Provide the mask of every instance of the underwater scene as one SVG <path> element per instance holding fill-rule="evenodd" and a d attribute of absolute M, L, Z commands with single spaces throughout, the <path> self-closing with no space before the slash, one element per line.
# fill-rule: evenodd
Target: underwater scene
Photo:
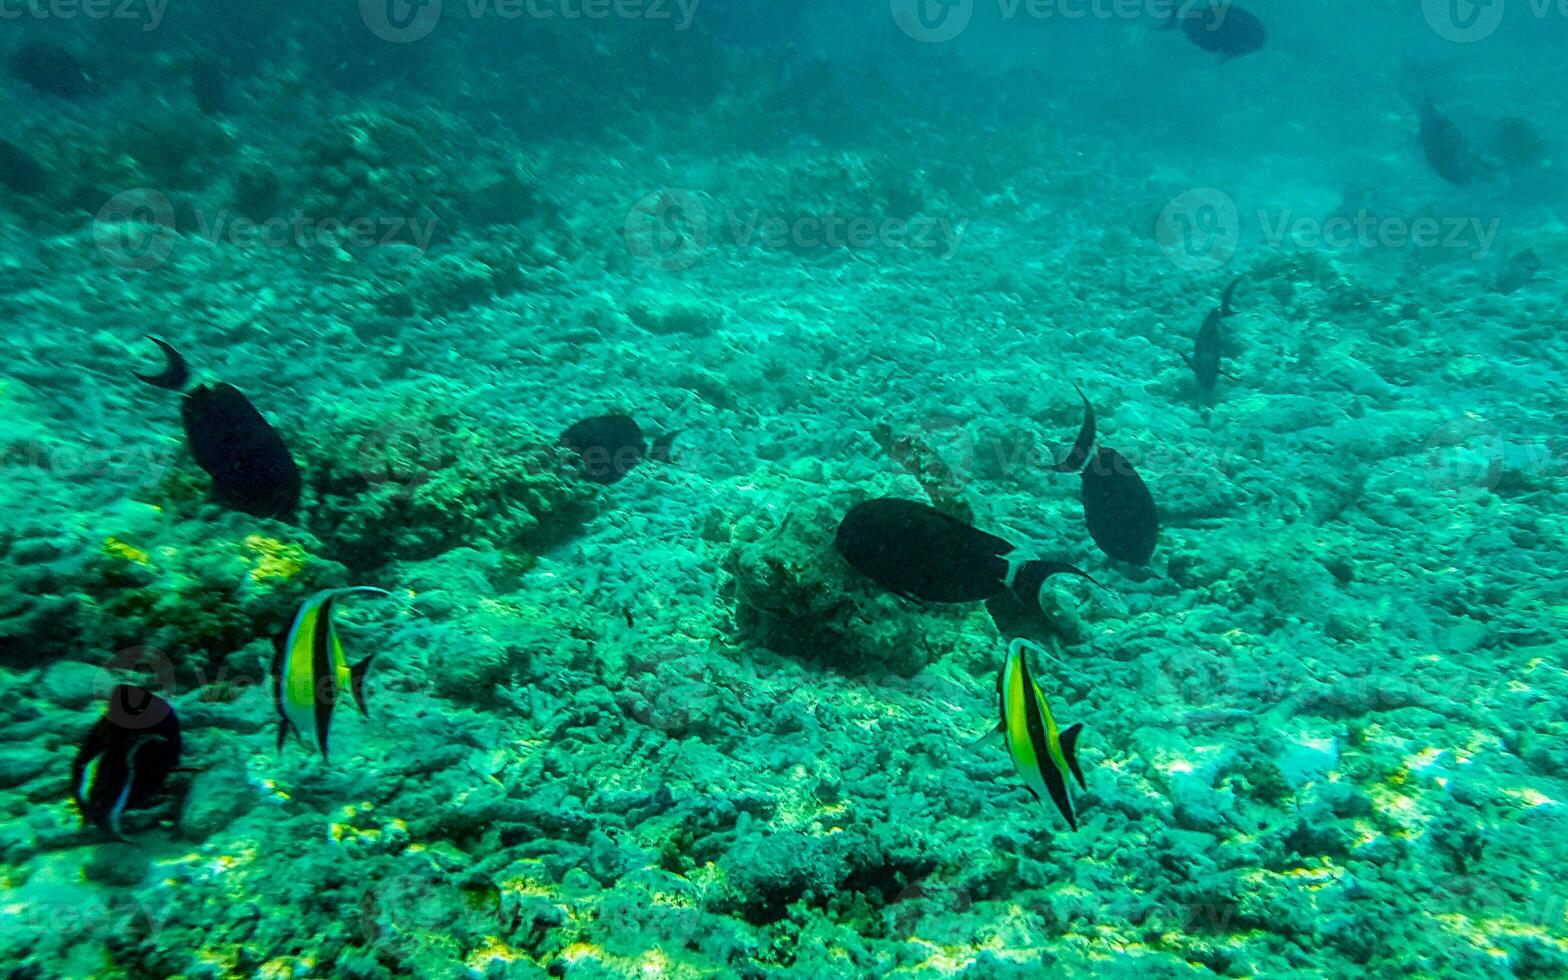
<path fill-rule="evenodd" d="M 9 978 L 507 978 L 1568 977 L 1568 181 L 1568 1 L 1493 0 L 0 0 L 0 794 L 0 975 Z"/>

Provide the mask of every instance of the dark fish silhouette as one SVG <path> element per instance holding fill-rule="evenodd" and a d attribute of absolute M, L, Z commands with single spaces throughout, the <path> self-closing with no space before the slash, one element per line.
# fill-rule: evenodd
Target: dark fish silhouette
<path fill-rule="evenodd" d="M 1496 134 L 1495 151 L 1502 163 L 1511 170 L 1520 171 L 1539 165 L 1545 158 L 1547 146 L 1538 129 L 1528 120 L 1517 117 L 1510 117 L 1499 121 Z"/>
<path fill-rule="evenodd" d="M 1200 392 L 1207 394 L 1212 391 L 1222 374 L 1221 365 L 1225 344 L 1221 328 L 1224 321 L 1235 314 L 1231 304 L 1235 290 L 1242 278 L 1238 277 L 1232 281 L 1223 294 L 1221 305 L 1208 313 L 1196 337 L 1193 354 L 1189 357 L 1184 355 L 1184 359 L 1193 372 Z"/>
<path fill-rule="evenodd" d="M 85 823 L 90 823 L 117 837 L 121 836 L 120 821 L 125 810 L 146 808 L 156 800 L 171 773 L 178 767 L 182 748 L 179 721 L 168 701 L 142 688 L 130 685 L 118 685 L 111 691 L 104 716 L 93 726 L 78 751 L 72 766 L 72 792 Z"/>
<path fill-rule="evenodd" d="M 862 503 L 851 509 L 837 528 L 835 545 L 849 564 L 883 588 L 901 597 L 939 603 L 981 602 L 1011 589 L 1030 610 L 1039 611 L 1039 591 L 1050 577 L 1064 572 L 1094 581 L 1089 575 L 1065 563 L 1014 558 L 1014 545 L 920 502 L 884 497 Z"/>
<path fill-rule="evenodd" d="M 297 466 L 280 436 L 242 393 L 228 383 L 200 384 L 186 395 L 181 409 L 190 449 L 197 464 L 212 477 L 215 497 L 227 506 L 258 517 L 287 519 L 297 507 L 302 483 Z"/>
<path fill-rule="evenodd" d="M 1511 294 L 1537 280 L 1537 276 L 1542 266 L 1542 261 L 1533 250 L 1527 249 L 1510 257 L 1503 265 L 1498 274 L 1495 286 L 1496 291 L 1504 295 Z"/>
<path fill-rule="evenodd" d="M 227 78 L 219 62 L 215 59 L 208 57 L 199 57 L 192 63 L 191 78 L 192 94 L 198 108 L 206 116 L 217 116 L 228 112 Z"/>
<path fill-rule="evenodd" d="M 58 45 L 45 42 L 33 41 L 22 45 L 13 56 L 10 64 L 12 76 L 41 93 L 62 98 L 75 99 L 86 97 L 94 92 L 93 81 L 84 64 L 70 51 Z"/>
<path fill-rule="evenodd" d="M 1180 27 L 1190 41 L 1203 50 L 1220 54 L 1227 60 L 1261 50 L 1267 44 L 1267 29 L 1257 17 L 1226 0 L 1208 0 L 1192 5 L 1185 0 L 1174 0 L 1172 14 L 1166 26 L 1170 28 Z"/>
<path fill-rule="evenodd" d="M 1082 474 L 1082 491 L 1086 523 L 1091 536 L 1103 552 L 1111 558 L 1139 565 L 1147 564 L 1155 549 L 1158 536 L 1158 515 L 1152 495 L 1129 461 L 1112 449 L 1101 446 Z"/>
<path fill-rule="evenodd" d="M 182 391 L 189 382 L 191 375 L 188 362 L 172 345 L 162 339 L 152 336 L 146 337 L 159 348 L 165 359 L 164 369 L 156 375 L 150 375 L 133 372 L 135 377 L 151 386 L 174 391 Z"/>
<path fill-rule="evenodd" d="M 1096 421 L 1093 406 L 1078 386 L 1074 386 L 1084 404 L 1085 417 L 1074 445 L 1062 462 L 1052 467 L 1053 471 L 1061 473 L 1074 472 L 1081 470 L 1088 458 L 1096 437 Z"/>
<path fill-rule="evenodd" d="M 23 195 L 35 195 L 47 189 L 49 182 L 49 173 L 37 159 L 11 141 L 0 139 L 0 184 L 15 193 Z"/>
<path fill-rule="evenodd" d="M 1420 123 L 1420 139 L 1425 157 L 1434 171 L 1446 181 L 1456 186 L 1466 186 L 1478 179 L 1489 179 L 1494 175 L 1491 165 L 1476 153 L 1466 136 L 1453 120 L 1439 112 L 1429 98 L 1422 105 Z"/>
<path fill-rule="evenodd" d="M 558 443 L 578 456 L 579 470 L 584 477 L 599 484 L 608 485 L 618 482 L 645 459 L 668 463 L 672 445 L 679 432 L 672 432 L 655 437 L 650 445 L 636 422 L 626 415 L 613 414 L 586 419 L 573 425 L 562 434 Z"/>

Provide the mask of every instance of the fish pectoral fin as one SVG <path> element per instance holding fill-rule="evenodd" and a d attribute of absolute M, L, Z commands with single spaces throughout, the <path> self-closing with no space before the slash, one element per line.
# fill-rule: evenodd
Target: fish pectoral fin
<path fill-rule="evenodd" d="M 350 684 L 353 697 L 362 715 L 368 718 L 369 714 L 365 699 L 364 687 L 366 674 L 370 666 L 375 659 L 376 654 L 372 654 L 350 669 Z"/>
<path fill-rule="evenodd" d="M 1061 732 L 1059 739 L 1063 756 L 1081 788 L 1086 789 L 1086 784 L 1083 774 L 1076 757 L 1076 749 L 1077 741 L 1083 729 L 1083 723 L 1073 725 Z"/>
<path fill-rule="evenodd" d="M 967 748 L 976 749 L 996 744 L 1002 740 L 1004 733 L 1003 725 L 999 722 L 996 727 L 968 743 Z"/>

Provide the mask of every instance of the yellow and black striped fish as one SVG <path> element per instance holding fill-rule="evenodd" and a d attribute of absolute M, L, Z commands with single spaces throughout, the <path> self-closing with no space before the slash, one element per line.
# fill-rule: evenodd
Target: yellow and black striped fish
<path fill-rule="evenodd" d="M 1076 743 L 1083 726 L 1077 723 L 1065 730 L 1059 730 L 1044 696 L 1031 677 L 1024 652 L 1037 646 L 1023 639 L 1013 639 L 999 680 L 1000 730 L 1016 770 L 1037 799 L 1050 798 L 1075 831 L 1077 826 L 1068 788 L 1069 772 L 1084 789 L 1085 782 L 1076 758 Z"/>
<path fill-rule="evenodd" d="M 370 586 L 319 591 L 303 604 L 279 649 L 274 669 L 276 706 L 279 714 L 278 745 L 280 750 L 290 728 L 301 733 L 313 730 L 324 759 L 328 757 L 328 736 L 333 711 L 341 694 L 351 693 L 363 714 L 368 715 L 364 699 L 364 677 L 376 654 L 372 654 L 356 665 L 349 666 L 332 619 L 334 604 L 339 598 L 354 594 L 389 595 L 385 590 Z"/>

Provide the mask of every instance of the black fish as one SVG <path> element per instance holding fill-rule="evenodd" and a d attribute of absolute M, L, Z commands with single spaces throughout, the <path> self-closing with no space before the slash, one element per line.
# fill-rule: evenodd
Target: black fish
<path fill-rule="evenodd" d="M 1147 564 L 1155 550 L 1158 534 L 1158 515 L 1152 495 L 1129 461 L 1114 450 L 1102 446 L 1082 473 L 1082 487 L 1085 518 L 1090 535 L 1103 552 L 1111 558 L 1139 565 Z"/>
<path fill-rule="evenodd" d="M 200 57 L 193 62 L 191 77 L 192 94 L 198 108 L 202 113 L 208 116 L 222 115 L 228 111 L 227 79 L 218 60 L 207 57 Z"/>
<path fill-rule="evenodd" d="M 656 436 L 650 447 L 637 423 L 627 415 L 616 414 L 590 418 L 574 424 L 562 434 L 558 443 L 578 456 L 581 474 L 593 482 L 605 485 L 615 484 L 645 459 L 668 463 L 673 440 L 679 435 L 679 431 Z"/>
<path fill-rule="evenodd" d="M 1170 28 L 1180 27 L 1191 42 L 1203 50 L 1223 55 L 1226 60 L 1259 51 L 1267 44 L 1267 29 L 1257 17 L 1225 0 L 1205 0 L 1198 4 L 1189 4 L 1187 0 L 1173 0 L 1172 15 L 1166 26 Z M 1200 9 L 1188 9 L 1195 6 Z"/>
<path fill-rule="evenodd" d="M 1511 294 L 1537 280 L 1537 275 L 1542 267 L 1542 261 L 1533 250 L 1527 249 L 1510 257 L 1499 271 L 1495 285 L 1496 292 L 1506 295 Z"/>
<path fill-rule="evenodd" d="M 1074 385 L 1082 400 L 1085 411 L 1085 417 L 1074 445 L 1062 462 L 1053 467 L 1053 471 L 1062 473 L 1079 471 L 1087 460 L 1096 437 L 1096 421 L 1093 406 L 1079 387 Z"/>
<path fill-rule="evenodd" d="M 240 391 L 226 383 L 199 385 L 185 396 L 181 412 L 194 461 L 212 477 L 215 497 L 224 504 L 257 517 L 287 519 L 297 506 L 301 490 L 301 478 L 295 462 L 280 436 Z"/>
<path fill-rule="evenodd" d="M 120 684 L 111 691 L 104 716 L 93 726 L 77 753 L 72 768 L 73 794 L 85 824 L 89 822 L 116 836 L 120 836 L 120 818 L 125 810 L 146 808 L 154 802 L 171 773 L 178 767 L 182 748 L 179 721 L 168 701 L 142 688 Z"/>
<path fill-rule="evenodd" d="M 158 337 L 146 337 L 159 348 L 165 359 L 164 369 L 156 375 L 149 375 L 133 372 L 136 378 L 152 386 L 168 390 L 182 391 L 190 379 L 191 374 L 187 360 L 171 345 Z"/>
<path fill-rule="evenodd" d="M 939 603 L 979 602 L 1012 590 L 1029 609 L 1039 611 L 1039 590 L 1051 576 L 1064 572 L 1094 581 L 1088 574 L 1063 563 L 1007 557 L 1016 551 L 1011 543 L 974 527 L 928 505 L 908 500 L 882 497 L 862 503 L 851 509 L 837 528 L 835 546 L 849 564 L 883 588 L 901 597 Z"/>
<path fill-rule="evenodd" d="M 1225 345 L 1221 327 L 1224 321 L 1235 314 L 1230 302 L 1241 279 L 1239 277 L 1232 281 L 1224 292 L 1221 305 L 1208 313 L 1197 335 L 1192 356 L 1183 358 L 1193 372 L 1200 391 L 1206 394 L 1212 391 L 1222 373 L 1220 365 Z"/>
<path fill-rule="evenodd" d="M 0 184 L 15 193 L 23 195 L 35 195 L 47 189 L 49 181 L 49 172 L 30 153 L 8 140 L 0 139 Z"/>
<path fill-rule="evenodd" d="M 92 94 L 94 87 L 91 77 L 83 64 L 72 52 L 55 44 L 34 41 L 22 45 L 13 56 L 10 67 L 12 75 L 41 93 L 68 99 L 82 98 Z"/>
<path fill-rule="evenodd" d="M 1441 114 L 1429 98 L 1421 107 L 1420 138 L 1426 159 L 1434 171 L 1445 180 L 1456 186 L 1466 186 L 1478 179 L 1488 179 L 1493 175 L 1491 166 L 1475 152 L 1467 138 L 1453 120 Z"/>

